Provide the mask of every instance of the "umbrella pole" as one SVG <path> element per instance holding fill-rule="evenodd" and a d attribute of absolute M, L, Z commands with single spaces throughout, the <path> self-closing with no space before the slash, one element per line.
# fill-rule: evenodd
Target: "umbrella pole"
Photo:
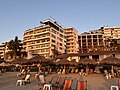
<path fill-rule="evenodd" d="M 38 72 L 40 72 L 41 66 L 42 65 L 38 64 Z"/>

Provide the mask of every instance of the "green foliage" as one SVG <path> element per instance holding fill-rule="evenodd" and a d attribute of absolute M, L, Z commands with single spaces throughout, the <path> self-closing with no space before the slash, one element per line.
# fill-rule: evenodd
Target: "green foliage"
<path fill-rule="evenodd" d="M 17 39 L 19 38 L 16 36 L 15 35 L 15 39 L 8 42 L 7 46 L 9 50 L 9 51 L 10 52 L 6 53 L 12 57 L 15 57 L 16 59 L 16 56 L 21 56 L 22 45 L 24 45 L 20 42 L 22 41 Z"/>

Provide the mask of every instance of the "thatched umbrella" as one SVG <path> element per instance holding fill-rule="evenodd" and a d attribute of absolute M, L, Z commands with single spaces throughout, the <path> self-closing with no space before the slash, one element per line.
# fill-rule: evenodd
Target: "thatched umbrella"
<path fill-rule="evenodd" d="M 28 63 L 46 63 L 50 61 L 50 60 L 45 58 L 44 56 L 37 55 L 27 60 Z"/>
<path fill-rule="evenodd" d="M 77 60 L 72 60 L 68 63 L 70 63 L 70 65 L 74 65 L 77 66 L 79 64 L 75 61 Z"/>
<path fill-rule="evenodd" d="M 61 59 L 63 60 L 56 61 L 55 64 L 58 65 L 64 65 L 64 69 L 63 70 L 65 74 L 66 71 L 66 65 L 70 65 L 70 61 L 65 59 Z"/>
<path fill-rule="evenodd" d="M 114 66 L 112 65 L 118 64 L 116 65 L 120 65 L 120 59 L 113 56 L 111 56 L 106 58 L 105 58 L 99 63 L 103 64 L 107 64 L 111 65 L 111 74 L 114 75 Z"/>
<path fill-rule="evenodd" d="M 33 63 L 37 63 L 38 64 L 39 72 L 41 68 L 41 63 L 49 63 L 50 61 L 50 60 L 45 58 L 44 56 L 37 55 L 27 60 L 27 62 L 33 64 Z"/>
<path fill-rule="evenodd" d="M 86 64 L 84 65 L 91 64 L 95 64 L 97 63 L 93 60 L 89 58 L 84 58 L 82 59 L 77 63 L 82 64 Z"/>
<path fill-rule="evenodd" d="M 58 60 L 60 61 L 56 61 L 55 64 L 58 65 L 66 65 L 70 64 L 70 61 L 68 60 Z"/>
<path fill-rule="evenodd" d="M 27 59 L 26 59 L 22 57 L 17 59 L 16 59 L 10 62 L 10 63 L 17 64 L 26 64 L 27 63 Z"/>
<path fill-rule="evenodd" d="M 68 60 L 67 60 L 61 59 L 63 60 L 56 61 L 55 64 L 58 65 L 64 65 L 64 68 L 66 68 L 66 65 L 70 65 L 70 61 Z"/>
<path fill-rule="evenodd" d="M 103 61 L 102 59 L 100 63 L 103 64 L 118 64 L 119 66 L 120 62 L 120 59 L 113 56 L 109 56 L 111 57 L 104 58 Z"/>

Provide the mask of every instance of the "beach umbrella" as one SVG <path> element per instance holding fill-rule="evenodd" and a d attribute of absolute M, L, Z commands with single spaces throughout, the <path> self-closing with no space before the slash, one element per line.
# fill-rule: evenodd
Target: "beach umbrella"
<path fill-rule="evenodd" d="M 26 59 L 22 57 L 11 61 L 10 63 L 15 64 L 26 64 L 27 63 L 27 59 Z"/>
<path fill-rule="evenodd" d="M 27 60 L 28 63 L 47 63 L 51 60 L 45 58 L 44 56 L 37 55 Z"/>
<path fill-rule="evenodd" d="M 66 65 L 70 64 L 70 61 L 68 60 L 61 59 L 63 60 L 56 61 L 55 64 L 58 65 Z"/>
<path fill-rule="evenodd" d="M 119 66 L 120 62 L 120 59 L 113 56 L 109 56 L 111 57 L 104 58 L 103 61 L 102 59 L 100 63 L 103 64 L 118 64 Z"/>
<path fill-rule="evenodd" d="M 66 65 L 70 65 L 70 61 L 65 59 L 66 60 L 62 59 L 63 60 L 60 60 L 54 63 L 57 65 L 64 65 L 64 69 L 66 69 Z"/>
<path fill-rule="evenodd" d="M 77 60 L 73 60 L 69 61 L 70 66 L 71 65 L 75 65 L 75 66 L 79 64 L 75 61 Z"/>
<path fill-rule="evenodd" d="M 95 64 L 97 63 L 93 60 L 89 58 L 84 58 L 82 59 L 77 63 L 82 64 Z"/>
<path fill-rule="evenodd" d="M 38 73 L 40 71 L 42 63 L 49 63 L 50 61 L 50 59 L 47 59 L 43 56 L 39 55 L 35 55 L 35 56 L 27 60 L 27 63 L 31 63 L 31 64 L 35 63 L 39 65 L 37 65 L 39 69 L 38 68 Z"/>
<path fill-rule="evenodd" d="M 9 66 L 9 64 L 4 62 L 2 62 L 1 64 L 0 62 L 0 66 Z"/>

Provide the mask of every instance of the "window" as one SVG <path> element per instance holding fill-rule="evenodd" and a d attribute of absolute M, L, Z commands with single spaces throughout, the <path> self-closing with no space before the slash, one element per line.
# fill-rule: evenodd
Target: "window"
<path fill-rule="evenodd" d="M 56 36 L 52 34 L 51 36 L 54 38 L 56 38 Z"/>
<path fill-rule="evenodd" d="M 63 35 L 61 33 L 60 36 L 61 37 L 63 38 Z"/>
<path fill-rule="evenodd" d="M 63 30 L 60 29 L 60 32 L 63 33 Z"/>
<path fill-rule="evenodd" d="M 56 33 L 56 31 L 52 29 L 52 31 L 55 35 Z"/>
<path fill-rule="evenodd" d="M 53 43 L 55 43 L 55 40 L 52 40 Z"/>

